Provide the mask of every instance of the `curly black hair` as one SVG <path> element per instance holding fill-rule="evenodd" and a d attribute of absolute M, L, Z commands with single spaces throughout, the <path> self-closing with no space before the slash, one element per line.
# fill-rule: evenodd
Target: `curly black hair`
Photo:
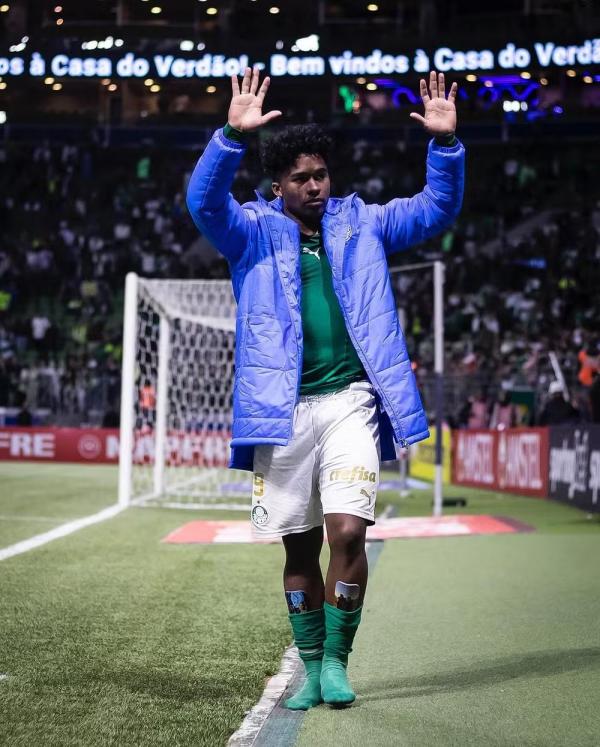
<path fill-rule="evenodd" d="M 327 164 L 333 140 L 319 125 L 314 124 L 290 126 L 272 136 L 262 144 L 260 155 L 264 173 L 273 179 L 279 179 L 284 172 L 293 166 L 298 156 L 302 154 L 315 155 L 320 155 Z"/>

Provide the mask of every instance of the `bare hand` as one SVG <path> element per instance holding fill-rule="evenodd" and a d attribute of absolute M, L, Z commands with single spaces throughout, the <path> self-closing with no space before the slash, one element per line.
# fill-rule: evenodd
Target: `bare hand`
<path fill-rule="evenodd" d="M 231 79 L 232 85 L 232 97 L 228 114 L 228 122 L 231 127 L 244 132 L 255 130 L 281 115 L 282 111 L 274 110 L 262 115 L 263 102 L 270 83 L 270 78 L 266 76 L 258 90 L 259 74 L 258 69 L 251 70 L 248 66 L 244 73 L 240 92 L 237 76 L 233 75 Z"/>
<path fill-rule="evenodd" d="M 415 113 L 410 113 L 410 117 L 421 122 L 427 131 L 433 136 L 453 134 L 456 128 L 456 111 L 455 102 L 458 84 L 453 82 L 447 100 L 445 96 L 445 82 L 443 73 L 439 73 L 439 80 L 435 71 L 430 72 L 430 94 L 428 94 L 426 80 L 420 79 L 420 94 L 425 107 L 425 116 Z"/>

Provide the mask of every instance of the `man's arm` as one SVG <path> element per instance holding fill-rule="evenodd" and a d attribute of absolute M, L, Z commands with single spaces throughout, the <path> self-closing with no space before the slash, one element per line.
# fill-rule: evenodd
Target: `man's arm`
<path fill-rule="evenodd" d="M 187 189 L 187 206 L 196 225 L 229 261 L 236 261 L 242 256 L 250 236 L 250 220 L 230 191 L 231 185 L 246 148 L 245 139 L 246 134 L 262 126 L 281 114 L 278 110 L 262 115 L 262 107 L 269 84 L 269 77 L 265 78 L 259 90 L 258 85 L 259 80 L 258 71 L 246 68 L 240 90 L 236 76 L 232 76 L 232 97 L 229 109 L 227 126 L 215 133 L 195 167 Z"/>
<path fill-rule="evenodd" d="M 434 70 L 430 76 L 430 95 L 425 80 L 420 80 L 420 92 L 425 108 L 425 117 L 411 112 L 411 117 L 421 122 L 427 131 L 434 139 L 429 143 L 426 170 L 426 185 L 422 192 L 410 198 L 397 198 L 379 207 L 384 245 L 387 253 L 400 251 L 434 236 L 454 221 L 461 208 L 464 188 L 464 148 L 454 135 L 456 127 L 456 111 L 455 104 L 457 84 L 453 83 L 446 100 L 444 74 L 440 73 L 438 78 Z"/>

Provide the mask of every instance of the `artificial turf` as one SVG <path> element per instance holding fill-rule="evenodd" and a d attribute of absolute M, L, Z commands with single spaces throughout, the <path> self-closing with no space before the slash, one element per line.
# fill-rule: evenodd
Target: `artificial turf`
<path fill-rule="evenodd" d="M 93 514 L 114 503 L 116 499 L 118 473 L 116 467 L 102 465 L 46 464 L 13 462 L 0 462 L 0 548 L 43 532 L 73 519 Z"/>
<path fill-rule="evenodd" d="M 277 670 L 282 651 L 290 639 L 278 581 L 282 550 L 279 546 L 207 547 L 180 547 L 159 544 L 160 537 L 183 520 L 170 512 L 157 510 L 131 510 L 122 516 L 2 563 L 0 579 L 0 672 L 9 676 L 0 682 L 0 742 L 12 745 L 181 744 L 223 744 L 261 693 L 266 677 Z"/>
<path fill-rule="evenodd" d="M 0 676 L 0 743 L 6 745 L 223 744 L 261 693 L 267 676 L 276 670 L 290 635 L 280 588 L 283 552 L 280 546 L 184 546 L 160 544 L 160 538 L 199 513 L 156 509 L 132 509 L 108 521 L 0 563 Z M 300 736 L 301 743 L 325 744 L 376 744 L 587 744 L 595 713 L 594 692 L 599 690 L 598 583 L 600 525 L 574 509 L 545 501 L 454 489 L 469 498 L 465 511 L 509 516 L 537 527 L 533 534 L 387 542 L 371 580 L 364 619 L 352 664 L 359 695 L 357 707 L 339 713 L 320 707 L 307 715 Z M 0 465 L 0 481 L 12 487 L 0 497 L 0 516 L 23 516 L 20 530 L 3 529 L 19 521 L 0 518 L 2 547 L 41 531 L 33 516 L 61 522 L 99 510 L 115 500 L 115 469 L 53 465 Z M 426 491 L 401 499 L 391 493 L 381 494 L 380 507 L 393 502 L 400 515 L 425 515 L 431 512 L 431 493 Z"/>
<path fill-rule="evenodd" d="M 394 542 L 386 542 L 373 575 L 349 673 L 359 695 L 355 707 L 341 712 L 322 706 L 307 713 L 300 734 L 299 747 L 317 744 L 372 745 L 503 745 L 575 746 L 599 744 L 600 712 L 595 702 L 600 686 L 600 604 L 598 574 L 600 547 L 597 535 L 535 533 Z"/>

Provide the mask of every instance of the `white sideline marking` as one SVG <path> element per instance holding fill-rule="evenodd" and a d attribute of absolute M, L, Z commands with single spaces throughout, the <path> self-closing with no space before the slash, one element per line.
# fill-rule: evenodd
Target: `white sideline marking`
<path fill-rule="evenodd" d="M 284 650 L 279 672 L 270 678 L 258 703 L 248 712 L 239 728 L 230 738 L 228 742 L 228 747 L 250 747 L 255 743 L 260 731 L 271 714 L 295 673 L 300 663 L 300 658 L 296 647 L 293 643 Z M 395 510 L 392 505 L 388 505 L 382 513 L 379 518 L 391 518 Z M 370 543 L 366 543 L 367 548 Z"/>
<path fill-rule="evenodd" d="M 247 714 L 238 730 L 231 736 L 228 742 L 229 747 L 252 747 L 261 729 L 293 677 L 300 660 L 296 647 L 292 644 L 285 649 L 279 671 L 269 679 L 259 701 Z"/>
<path fill-rule="evenodd" d="M 113 517 L 125 509 L 125 507 L 115 504 L 95 514 L 68 522 L 42 534 L 39 534 L 10 546 L 0 549 L 0 561 L 29 551 L 52 541 L 70 534 L 88 526 L 98 523 Z"/>

